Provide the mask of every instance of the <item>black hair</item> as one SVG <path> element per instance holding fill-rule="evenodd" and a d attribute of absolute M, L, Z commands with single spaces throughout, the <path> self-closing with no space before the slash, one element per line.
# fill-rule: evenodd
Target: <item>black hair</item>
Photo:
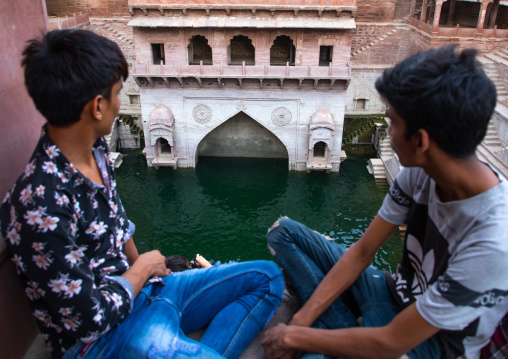
<path fill-rule="evenodd" d="M 87 30 L 65 29 L 67 30 L 54 30 L 43 35 L 41 39 L 32 39 L 28 41 L 23 53 L 21 65 L 24 66 L 25 85 L 38 110 L 51 125 L 62 127 L 68 126 L 78 121 L 85 104 L 99 94 L 110 100 L 112 86 L 121 79 L 125 81 L 128 76 L 128 65 L 118 45 L 112 41 Z"/>
<path fill-rule="evenodd" d="M 382 77 L 378 78 L 375 84 L 376 89 L 405 122 L 407 127 L 406 136 L 408 138 L 420 129 L 425 129 L 429 135 L 443 151 L 454 157 L 463 158 L 473 154 L 478 144 L 483 140 L 496 103 L 496 89 L 493 83 L 485 74 L 480 63 L 475 58 L 479 51 L 472 49 L 466 49 L 460 52 L 455 51 L 456 44 L 445 47 L 434 49 L 411 56 L 392 68 L 385 70 Z"/>
<path fill-rule="evenodd" d="M 165 261 L 165 266 L 173 272 L 179 272 L 190 269 L 189 262 L 187 258 L 185 256 L 181 255 L 172 255 L 168 257 L 167 257 Z"/>

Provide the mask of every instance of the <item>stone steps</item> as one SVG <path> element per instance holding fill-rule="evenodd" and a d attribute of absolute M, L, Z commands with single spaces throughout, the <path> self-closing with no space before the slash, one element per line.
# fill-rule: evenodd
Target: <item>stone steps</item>
<path fill-rule="evenodd" d="M 368 161 L 368 164 L 367 168 L 369 172 L 373 175 L 375 179 L 386 179 L 386 173 L 384 164 L 382 160 L 377 158 L 373 158 Z"/>
<path fill-rule="evenodd" d="M 105 24 L 101 27 L 109 31 L 112 35 L 114 37 L 127 43 L 128 45 L 133 46 L 134 44 L 134 42 L 124 34 L 120 32 L 110 25 L 109 24 Z"/>
<path fill-rule="evenodd" d="M 387 38 L 400 31 L 400 29 L 396 28 L 389 30 L 384 34 L 379 37 L 366 45 L 362 47 L 358 50 L 351 53 L 351 56 L 356 56 L 361 54 L 362 52 L 383 41 Z"/>
<path fill-rule="evenodd" d="M 506 60 L 502 57 L 498 56 L 494 54 L 487 54 L 478 57 L 479 61 L 483 64 L 483 67 L 487 75 L 493 82 L 496 87 L 497 93 L 500 100 L 508 96 L 508 91 L 505 85 L 501 76 L 498 72 L 495 63 L 505 63 L 508 67 L 508 60 Z"/>

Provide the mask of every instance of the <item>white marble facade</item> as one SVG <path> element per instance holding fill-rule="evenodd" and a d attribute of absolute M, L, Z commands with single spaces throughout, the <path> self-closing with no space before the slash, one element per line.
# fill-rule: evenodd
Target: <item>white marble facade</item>
<path fill-rule="evenodd" d="M 329 130 L 329 160 L 331 171 L 339 172 L 341 157 L 341 145 L 343 128 L 346 92 L 346 88 L 337 86 L 332 91 L 303 91 L 287 89 L 276 91 L 253 90 L 245 89 L 239 90 L 183 89 L 140 87 L 141 108 L 145 138 L 147 162 L 148 166 L 158 165 L 154 161 L 154 145 L 158 139 L 151 138 L 155 135 L 151 130 L 150 117 L 154 110 L 162 105 L 168 108 L 174 117 L 173 147 L 171 152 L 179 168 L 193 168 L 197 162 L 197 150 L 200 143 L 210 132 L 240 112 L 245 113 L 276 136 L 287 150 L 290 170 L 306 171 L 309 152 L 309 143 L 311 134 L 310 123 L 312 116 L 318 111 L 326 111 L 333 120 L 333 130 Z"/>

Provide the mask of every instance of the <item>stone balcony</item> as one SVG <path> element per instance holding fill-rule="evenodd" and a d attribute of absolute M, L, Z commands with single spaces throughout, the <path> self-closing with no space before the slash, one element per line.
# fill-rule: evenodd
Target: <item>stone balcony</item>
<path fill-rule="evenodd" d="M 216 65 L 161 65 L 141 64 L 133 64 L 133 76 L 138 86 L 142 87 L 197 88 L 219 88 L 237 86 L 241 89 L 246 88 L 270 89 L 278 87 L 282 89 L 290 83 L 291 88 L 308 89 L 331 90 L 335 88 L 346 89 L 351 81 L 351 65 L 345 66 L 271 66 L 267 64 L 250 66 L 244 63 L 237 66 L 220 64 Z"/>
<path fill-rule="evenodd" d="M 434 28 L 433 24 L 423 22 L 416 18 L 410 18 L 410 24 L 416 28 L 434 37 L 450 37 L 469 38 L 473 38 L 506 39 L 508 38 L 508 29 L 499 29 L 495 28 L 491 29 L 483 29 L 467 27 L 461 27 L 457 24 L 456 26 L 452 27 L 441 25 Z"/>
<path fill-rule="evenodd" d="M 343 17 L 345 16 L 353 18 L 356 12 L 356 0 L 162 0 L 129 0 L 128 8 L 131 15 L 133 16 L 138 13 L 146 15 L 155 11 L 160 13 L 163 16 L 174 14 L 178 12 L 183 15 L 187 15 L 188 11 L 197 11 L 207 16 L 220 14 L 229 16 L 238 14 L 244 11 L 251 12 L 252 14 L 267 13 L 272 15 L 291 12 L 296 16 L 299 14 L 313 14 L 310 16 L 316 16 L 321 17 L 325 14 L 334 14 L 338 17 Z"/>

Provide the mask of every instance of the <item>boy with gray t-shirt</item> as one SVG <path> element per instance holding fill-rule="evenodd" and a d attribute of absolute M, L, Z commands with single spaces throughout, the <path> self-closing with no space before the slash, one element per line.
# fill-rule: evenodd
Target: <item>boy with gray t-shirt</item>
<path fill-rule="evenodd" d="M 286 218 L 279 219 L 268 232 L 269 247 L 305 304 L 295 315 L 288 326 L 281 324 L 266 332 L 263 344 L 268 358 L 288 358 L 297 351 L 320 353 L 335 357 L 394 358 L 406 354 L 410 358 L 478 358 L 482 347 L 487 344 L 498 323 L 508 310 L 508 281 L 508 183 L 476 156 L 474 152 L 484 137 L 496 103 L 496 90 L 475 59 L 477 51 L 469 49 L 458 52 L 453 46 L 432 50 L 412 56 L 385 72 L 376 82 L 376 88 L 389 105 L 391 144 L 404 169 L 397 176 L 379 212 L 361 238 L 347 250 L 301 224 Z M 376 253 L 398 226 L 408 224 L 402 259 L 392 277 L 370 266 Z M 357 321 L 358 315 L 362 317 L 360 327 Z"/>

